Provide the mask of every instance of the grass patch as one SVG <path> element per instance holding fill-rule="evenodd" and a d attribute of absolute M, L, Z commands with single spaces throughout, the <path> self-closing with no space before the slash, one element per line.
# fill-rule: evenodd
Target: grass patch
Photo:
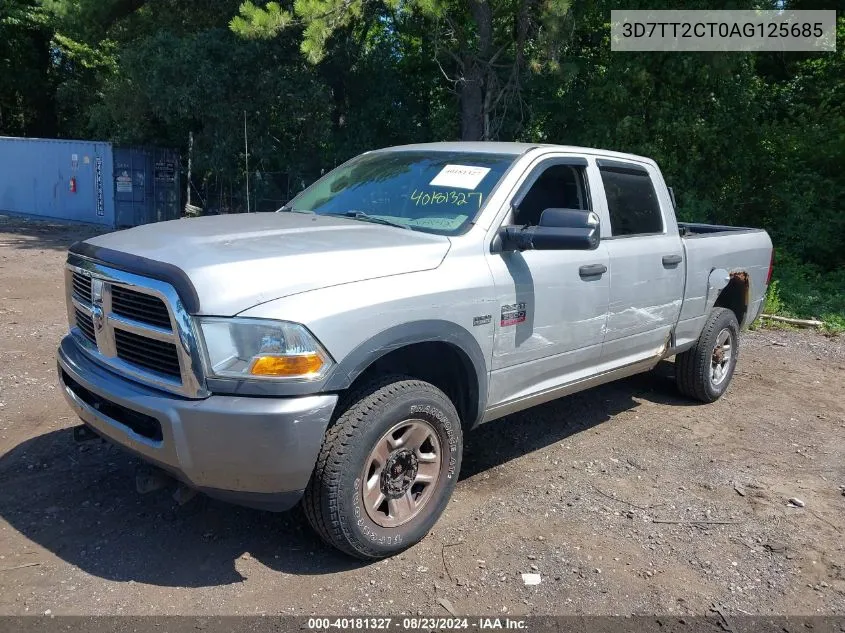
<path fill-rule="evenodd" d="M 772 282 L 768 290 L 764 313 L 794 318 L 817 319 L 823 321 L 827 330 L 833 332 L 845 332 L 845 268 L 827 272 L 814 265 L 801 262 L 789 255 L 779 253 L 775 265 Z"/>

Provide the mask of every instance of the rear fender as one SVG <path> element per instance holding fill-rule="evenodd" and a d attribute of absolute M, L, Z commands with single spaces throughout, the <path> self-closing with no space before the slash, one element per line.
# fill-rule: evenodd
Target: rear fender
<path fill-rule="evenodd" d="M 730 283 L 730 275 L 728 271 L 722 268 L 712 269 L 708 279 L 708 288 L 705 314 L 709 314 L 712 310 L 721 292 Z"/>

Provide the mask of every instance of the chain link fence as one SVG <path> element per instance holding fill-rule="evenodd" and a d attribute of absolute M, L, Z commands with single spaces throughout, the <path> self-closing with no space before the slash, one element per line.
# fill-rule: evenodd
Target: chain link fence
<path fill-rule="evenodd" d="M 250 173 L 248 199 L 246 184 L 243 178 L 231 178 L 224 175 L 214 175 L 201 179 L 192 176 L 189 183 L 190 195 L 186 200 L 186 215 L 211 215 L 253 212 L 273 212 L 280 208 L 297 194 L 307 184 L 291 177 L 288 172 L 276 172 L 256 171 Z"/>

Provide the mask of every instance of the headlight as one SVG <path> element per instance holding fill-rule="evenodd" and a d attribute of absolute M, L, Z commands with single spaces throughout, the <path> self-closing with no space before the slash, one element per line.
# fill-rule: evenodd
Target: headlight
<path fill-rule="evenodd" d="M 207 318 L 199 317 L 198 322 L 204 342 L 206 364 L 209 372 L 217 377 L 264 379 L 287 379 L 310 380 L 321 378 L 333 364 L 332 359 L 305 327 L 295 323 L 263 319 L 235 318 Z"/>

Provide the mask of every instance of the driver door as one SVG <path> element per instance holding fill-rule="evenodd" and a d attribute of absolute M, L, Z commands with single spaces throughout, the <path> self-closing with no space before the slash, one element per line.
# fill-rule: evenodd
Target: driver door
<path fill-rule="evenodd" d="M 495 238 L 487 256 L 494 279 L 498 310 L 494 313 L 495 331 L 489 397 L 489 407 L 503 407 L 591 375 L 599 363 L 609 305 L 609 259 L 606 245 L 602 242 L 596 250 L 497 251 Z M 543 210 L 550 208 L 593 210 L 590 195 L 590 168 L 584 158 L 567 157 L 542 160 L 530 171 L 514 197 L 511 210 L 500 225 L 536 225 Z"/>

